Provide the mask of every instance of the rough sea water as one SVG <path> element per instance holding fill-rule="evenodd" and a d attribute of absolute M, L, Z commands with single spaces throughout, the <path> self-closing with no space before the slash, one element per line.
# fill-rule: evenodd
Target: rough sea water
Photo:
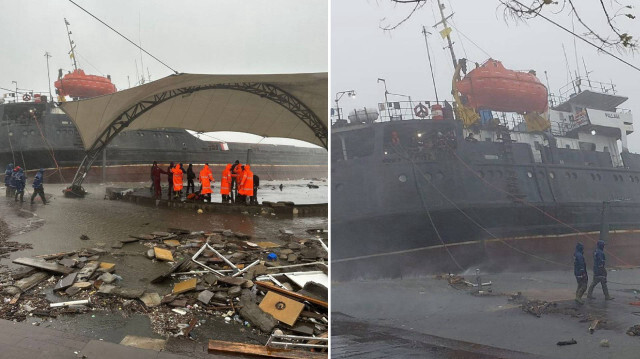
<path fill-rule="evenodd" d="M 116 251 L 110 247 L 131 234 L 143 234 L 175 228 L 182 228 L 194 231 L 229 230 L 250 235 L 253 241 L 278 241 L 281 229 L 285 229 L 300 237 L 313 237 L 305 231 L 311 228 L 327 229 L 327 217 L 314 217 L 283 219 L 273 216 L 262 216 L 237 213 L 217 214 L 208 213 L 198 214 L 192 210 L 138 206 L 130 202 L 104 199 L 106 186 L 125 188 L 134 185 L 138 187 L 146 184 L 111 183 L 104 185 L 89 185 L 84 188 L 91 194 L 81 199 L 66 198 L 62 196 L 63 185 L 44 184 L 50 202 L 45 207 L 37 197 L 35 206 L 29 204 L 30 194 L 28 186 L 24 203 L 16 202 L 11 198 L 4 198 L 4 187 L 0 193 L 0 236 L 4 243 L 8 240 L 27 247 L 7 254 L 0 260 L 0 271 L 23 267 L 10 262 L 15 258 L 57 253 L 97 247 L 108 249 L 109 253 L 102 255 L 100 261 L 116 263 L 116 274 L 122 278 L 118 285 L 127 288 L 143 288 L 163 295 L 171 291 L 172 284 L 151 284 L 150 280 L 170 267 L 166 262 L 152 261 L 143 255 L 149 248 L 139 243 L 126 244 Z M 149 318 L 143 314 L 123 315 L 116 310 L 115 312 L 90 312 L 85 314 L 65 315 L 53 318 L 26 317 L 28 322 L 93 338 L 119 342 L 126 335 L 160 337 L 152 330 Z M 314 181 L 320 188 L 309 188 L 306 181 L 264 182 L 259 193 L 259 201 L 292 201 L 296 203 L 327 203 L 327 182 Z M 237 341 L 252 335 L 242 324 L 225 322 L 222 318 L 212 318 L 194 330 L 194 336 L 199 340 L 208 340 L 214 336 L 219 339 Z M 68 300 L 48 289 L 43 293 L 52 302 Z M 277 187 L 283 183 L 283 192 Z M 214 201 L 219 201 L 219 196 L 214 196 Z M 80 237 L 84 235 L 90 239 L 84 240 Z"/>

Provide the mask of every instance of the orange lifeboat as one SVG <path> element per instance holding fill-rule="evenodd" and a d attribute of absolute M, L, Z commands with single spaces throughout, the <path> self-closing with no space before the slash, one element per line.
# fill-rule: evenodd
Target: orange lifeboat
<path fill-rule="evenodd" d="M 506 69 L 500 61 L 490 59 L 483 64 L 470 72 L 456 84 L 458 90 L 466 99 L 466 105 L 470 106 L 477 110 L 481 109 L 497 111 L 522 113 L 527 112 L 536 112 L 541 113 L 546 112 L 548 105 L 548 96 L 546 87 L 540 82 L 533 72 L 521 72 Z"/>
<path fill-rule="evenodd" d="M 109 78 L 93 75 L 87 75 L 82 69 L 77 69 L 72 72 L 65 75 L 54 83 L 55 88 L 57 89 L 60 96 L 69 96 L 73 98 L 89 98 L 116 92 L 116 88 Z"/>

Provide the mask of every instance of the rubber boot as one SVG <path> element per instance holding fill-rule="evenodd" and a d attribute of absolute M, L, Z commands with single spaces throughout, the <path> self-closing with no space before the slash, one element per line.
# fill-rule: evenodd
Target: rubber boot
<path fill-rule="evenodd" d="M 613 296 L 612 298 L 609 294 L 607 283 L 604 281 L 603 280 L 602 285 L 603 292 L 605 296 L 605 300 L 613 300 L 614 298 Z"/>
<path fill-rule="evenodd" d="M 595 285 L 595 281 L 593 281 L 589 287 L 587 293 L 587 299 L 595 299 L 594 295 L 593 297 L 593 292 Z"/>

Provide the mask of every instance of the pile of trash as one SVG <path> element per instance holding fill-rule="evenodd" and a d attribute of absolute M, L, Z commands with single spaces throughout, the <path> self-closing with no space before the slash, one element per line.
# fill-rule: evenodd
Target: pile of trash
<path fill-rule="evenodd" d="M 6 273 L 0 279 L 0 318 L 22 321 L 28 316 L 54 317 L 61 314 L 78 313 L 94 310 L 118 311 L 124 315 L 143 313 L 150 318 L 154 331 L 165 336 L 181 336 L 194 339 L 192 330 L 214 317 L 231 325 L 239 325 L 256 333 L 270 350 L 326 350 L 328 342 L 328 250 L 320 235 L 313 238 L 297 238 L 289 230 L 282 230 L 277 243 L 268 241 L 252 242 L 251 236 L 226 230 L 219 230 L 194 232 L 182 229 L 170 229 L 166 231 L 132 235 L 112 247 L 119 248 L 129 243 L 138 242 L 149 248 L 143 254 L 155 265 L 166 261 L 167 269 L 150 281 L 167 289 L 152 291 L 142 288 L 130 288 L 119 285 L 122 278 L 117 273 L 118 264 L 99 260 L 110 251 L 103 248 L 92 248 L 29 258 L 17 258 L 13 262 L 30 268 Z M 211 341 L 209 345 L 211 351 L 224 351 L 230 347 L 236 348 L 251 344 Z M 43 293 L 51 286 L 55 293 L 69 300 L 50 303 Z"/>
<path fill-rule="evenodd" d="M 634 325 L 627 330 L 626 334 L 630 335 L 631 336 L 640 336 L 640 325 Z"/>

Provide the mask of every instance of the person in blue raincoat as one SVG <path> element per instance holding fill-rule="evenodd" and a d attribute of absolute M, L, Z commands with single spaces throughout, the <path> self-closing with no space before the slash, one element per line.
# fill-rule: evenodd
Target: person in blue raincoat
<path fill-rule="evenodd" d="M 44 180 L 44 169 L 41 168 L 37 173 L 34 178 L 32 186 L 33 186 L 34 191 L 31 197 L 31 199 L 30 203 L 34 205 L 34 200 L 37 195 L 39 195 L 44 205 L 48 204 L 47 203 L 44 192 L 43 182 Z"/>
<path fill-rule="evenodd" d="M 591 299 L 595 299 L 592 294 L 595 287 L 599 282 L 602 287 L 603 292 L 605 296 L 605 300 L 610 300 L 615 299 L 609 295 L 607 284 L 607 272 L 605 266 L 605 260 L 606 262 L 604 251 L 605 242 L 602 240 L 597 241 L 597 247 L 594 253 L 594 277 L 591 284 L 588 289 L 587 298 Z"/>
<path fill-rule="evenodd" d="M 576 278 L 578 285 L 576 293 L 575 301 L 579 304 L 584 304 L 582 297 L 587 289 L 588 283 L 588 275 L 586 267 L 586 262 L 584 256 L 584 245 L 581 243 L 577 243 L 574 254 L 574 274 Z"/>
<path fill-rule="evenodd" d="M 18 201 L 18 196 L 20 197 L 20 201 L 24 203 L 24 191 L 26 183 L 26 177 L 24 173 L 23 169 L 18 166 L 16 167 L 17 173 L 14 177 L 14 183 L 16 191 L 15 196 L 15 201 Z"/>
<path fill-rule="evenodd" d="M 11 178 L 13 171 L 13 164 L 8 164 L 5 171 L 5 175 L 4 182 L 6 190 L 6 196 L 9 197 L 13 195 L 12 191 L 11 182 Z"/>

